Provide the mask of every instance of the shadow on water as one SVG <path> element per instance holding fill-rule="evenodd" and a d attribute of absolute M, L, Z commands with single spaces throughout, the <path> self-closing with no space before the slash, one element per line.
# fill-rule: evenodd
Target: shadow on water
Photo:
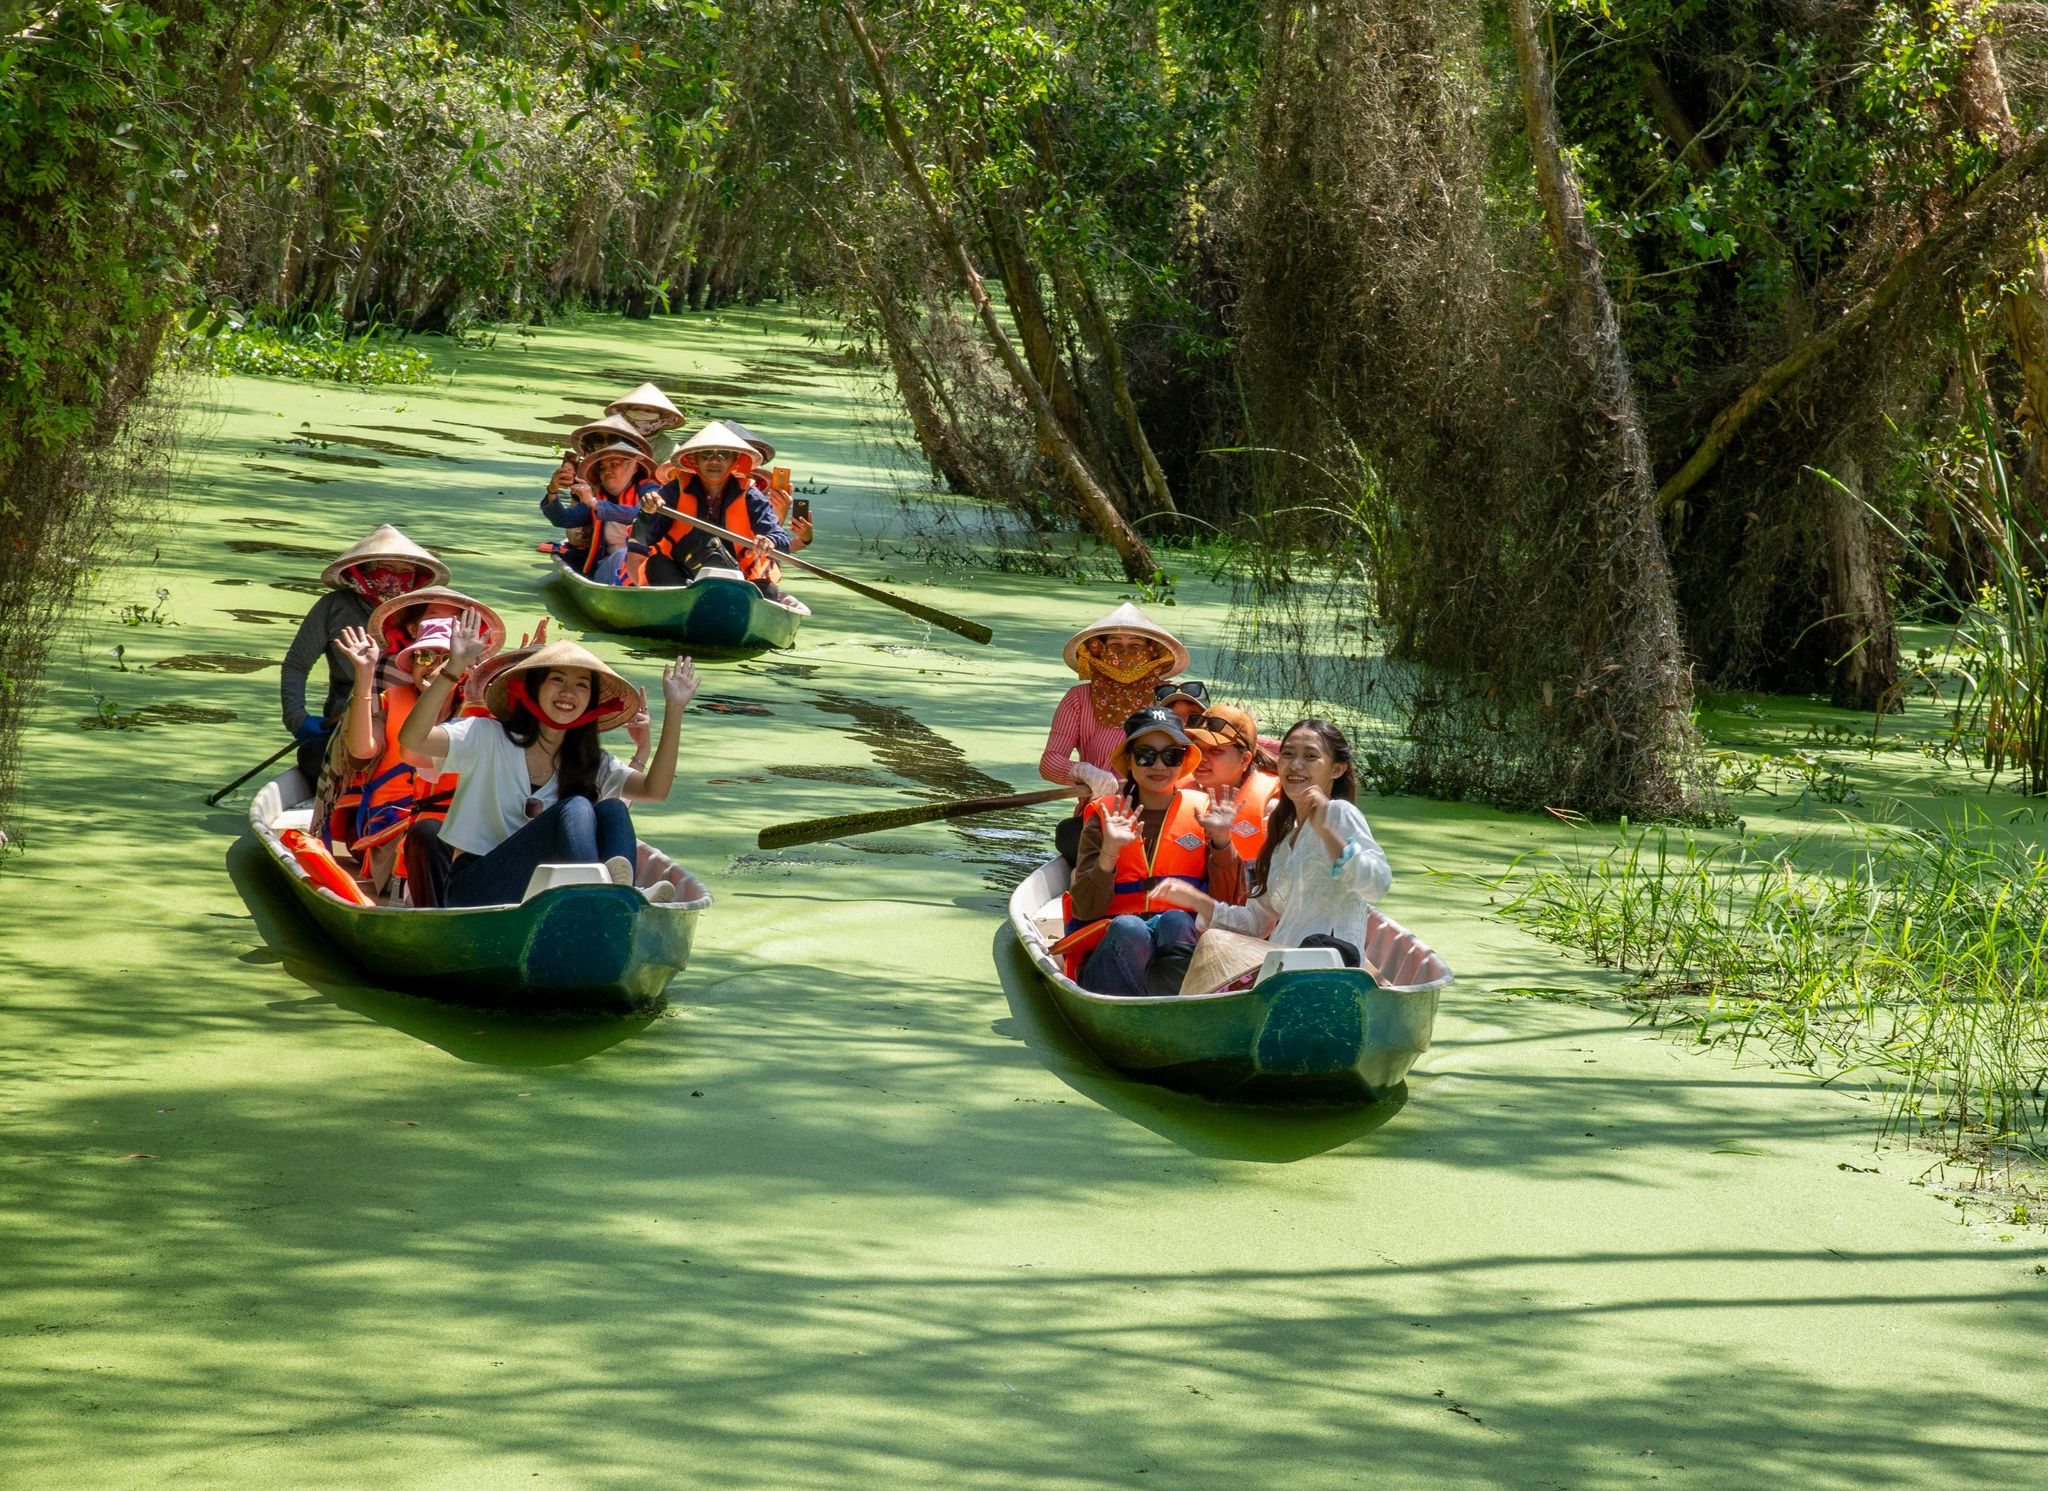
<path fill-rule="evenodd" d="M 295 471 L 289 469 L 260 463 L 243 463 L 245 469 L 265 474 L 282 476 L 292 480 L 317 484 L 330 484 L 338 479 Z M 241 520 L 247 523 L 254 520 Z"/>
<path fill-rule="evenodd" d="M 275 623 L 296 625 L 303 619 L 299 613 L 289 613 L 253 608 L 226 608 L 224 613 L 245 624 L 264 625 Z"/>
<path fill-rule="evenodd" d="M 202 673 L 247 674 L 278 665 L 277 661 L 253 655 L 225 653 L 181 655 L 163 659 L 148 666 L 156 669 Z"/>
<path fill-rule="evenodd" d="M 78 728 L 89 731 L 104 730 L 133 730 L 163 725 L 200 723 L 219 724 L 231 722 L 239 718 L 234 711 L 179 704 L 147 705 L 133 712 L 117 712 L 81 717 L 77 720 Z"/>
<path fill-rule="evenodd" d="M 1190 1152 L 1214 1158 L 1270 1163 L 1291 1162 L 1335 1150 L 1383 1126 L 1407 1104 L 1408 1090 L 1404 1082 L 1379 1102 L 1360 1106 L 1287 1108 L 1243 1106 L 1209 1100 L 1126 1078 L 1107 1067 L 1075 1033 L 1048 994 L 1038 973 L 1006 922 L 998 930 L 992 954 L 1011 1014 L 992 1028 L 999 1034 L 1021 1041 L 1051 1074 L 1086 1099 L 1155 1133 Z"/>
<path fill-rule="evenodd" d="M 317 447 L 305 437 L 281 436 L 272 438 L 270 442 L 280 453 L 298 458 L 368 469 L 381 469 L 388 463 L 365 456 L 354 456 Z"/>
<path fill-rule="evenodd" d="M 229 877 L 266 947 L 243 957 L 245 962 L 276 962 L 291 977 L 315 992 L 312 998 L 271 1003 L 272 1011 L 316 1013 L 328 1004 L 437 1047 L 460 1060 L 488 1066 L 522 1068 L 563 1065 L 580 1061 L 627 1040 L 664 1015 L 665 1004 L 627 1016 L 561 1019 L 496 1013 L 434 1001 L 369 984 L 294 903 L 256 840 L 245 832 L 231 844 L 225 856 Z"/>

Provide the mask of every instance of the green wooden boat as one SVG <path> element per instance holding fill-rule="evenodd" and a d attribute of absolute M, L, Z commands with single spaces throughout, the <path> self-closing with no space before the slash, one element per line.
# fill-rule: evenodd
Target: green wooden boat
<path fill-rule="evenodd" d="M 518 905 L 437 909 L 353 906 L 312 882 L 278 837 L 285 829 L 309 827 L 311 792 L 295 769 L 262 787 L 249 806 L 250 829 L 294 892 L 300 905 L 355 966 L 378 985 L 483 1008 L 534 1013 L 581 1014 L 616 1013 L 654 1005 L 689 960 L 697 917 L 713 900 L 701 882 L 652 847 L 642 844 L 642 879 L 660 875 L 676 884 L 679 896 L 673 904 L 653 905 L 635 888 L 610 885 L 567 885 L 549 889 Z"/>
<path fill-rule="evenodd" d="M 1442 959 L 1412 933 L 1373 911 L 1364 956 L 1381 976 L 1354 969 L 1291 970 L 1278 973 L 1245 990 L 1196 996 L 1120 997 L 1087 992 L 1063 974 L 1061 959 L 1048 950 L 1062 930 L 1060 899 L 1068 886 L 1069 866 L 1057 857 L 1036 871 L 1012 894 L 1011 925 L 1070 1025 L 1107 1065 L 1142 1080 L 1227 1100 L 1247 1102 L 1372 1102 L 1400 1083 L 1431 1040 L 1440 991 L 1453 979 Z"/>
<path fill-rule="evenodd" d="M 708 575 L 687 586 L 669 587 L 605 585 L 593 582 L 556 559 L 557 578 L 577 610 L 601 630 L 737 651 L 783 650 L 793 646 L 801 621 L 800 613 L 766 599 L 754 585 L 743 578 Z"/>

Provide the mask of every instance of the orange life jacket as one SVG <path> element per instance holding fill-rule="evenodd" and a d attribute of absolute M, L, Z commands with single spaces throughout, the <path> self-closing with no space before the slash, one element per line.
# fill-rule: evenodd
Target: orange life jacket
<path fill-rule="evenodd" d="M 286 829 L 279 834 L 280 842 L 306 872 L 314 885 L 327 890 L 349 905 L 371 906 L 375 904 L 362 890 L 353 877 L 335 861 L 324 844 L 299 829 Z"/>
<path fill-rule="evenodd" d="M 1094 936 L 1080 939 L 1065 950 L 1067 977 L 1077 978 L 1082 963 L 1106 929 L 1107 919 L 1124 914 L 1145 914 L 1147 893 L 1164 879 L 1177 879 L 1207 891 L 1207 835 L 1197 816 L 1209 805 L 1205 795 L 1191 788 L 1178 788 L 1148 860 L 1142 839 L 1123 848 L 1115 869 L 1111 899 L 1099 925 L 1076 919 L 1070 893 L 1063 898 L 1064 931 L 1070 935 L 1094 925 Z M 1103 802 L 1091 801 L 1082 815 L 1084 830 L 1089 816 L 1101 817 Z"/>
<path fill-rule="evenodd" d="M 693 475 L 679 487 L 674 506 L 679 512 L 717 523 L 749 542 L 756 536 L 747 503 L 750 479 L 732 478 L 732 493 L 721 517 L 709 517 L 704 510 L 708 501 Z M 750 580 L 766 579 L 773 583 L 780 579 L 780 567 L 772 560 L 762 561 L 745 548 L 737 556 L 737 566 Z M 672 558 L 677 545 L 697 530 L 682 522 L 672 519 L 667 531 L 650 546 L 651 553 Z"/>
<path fill-rule="evenodd" d="M 1240 859 L 1248 863 L 1256 861 L 1263 849 L 1267 836 L 1267 808 L 1281 788 L 1278 776 L 1254 768 L 1239 787 L 1238 808 L 1230 828 L 1232 846 Z"/>
<path fill-rule="evenodd" d="M 417 688 L 407 685 L 386 689 L 381 697 L 386 738 L 382 756 L 366 771 L 355 776 L 337 799 L 331 823 L 346 836 L 349 849 L 362 862 L 369 851 L 403 834 L 415 820 L 444 820 L 460 778 L 456 773 L 435 776 L 420 770 L 407 761 L 398 741 L 405 721 L 420 697 Z"/>

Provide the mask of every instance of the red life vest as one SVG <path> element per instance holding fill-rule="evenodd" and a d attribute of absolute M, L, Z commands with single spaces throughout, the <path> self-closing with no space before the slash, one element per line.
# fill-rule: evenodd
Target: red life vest
<path fill-rule="evenodd" d="M 748 506 L 749 479 L 731 478 L 732 494 L 721 516 L 711 517 L 705 511 L 709 501 L 693 473 L 680 487 L 673 506 L 680 512 L 717 523 L 750 542 L 756 536 Z M 762 561 L 744 548 L 737 556 L 737 566 L 748 579 L 767 579 L 772 583 L 780 577 L 780 567 L 772 561 Z M 668 530 L 651 545 L 651 553 L 671 558 L 678 543 L 697 531 L 685 523 L 671 519 Z"/>
<path fill-rule="evenodd" d="M 1125 914 L 1145 914 L 1147 893 L 1164 879 L 1178 879 L 1206 892 L 1208 839 L 1198 815 L 1209 805 L 1206 796 L 1193 788 L 1178 788 L 1148 860 L 1142 839 L 1123 848 L 1115 868 L 1111 900 L 1093 937 L 1083 938 L 1065 951 L 1067 977 L 1077 979 L 1080 966 L 1106 928 L 1106 919 Z M 1066 933 L 1070 935 L 1091 924 L 1076 918 L 1070 893 L 1061 901 Z M 1103 803 L 1099 800 L 1089 802 L 1082 816 L 1084 830 L 1089 816 L 1101 817 Z"/>
<path fill-rule="evenodd" d="M 1267 836 L 1267 808 L 1281 788 L 1278 776 L 1253 768 L 1239 786 L 1238 809 L 1230 828 L 1231 843 L 1239 858 L 1248 863 L 1256 861 L 1263 849 Z"/>

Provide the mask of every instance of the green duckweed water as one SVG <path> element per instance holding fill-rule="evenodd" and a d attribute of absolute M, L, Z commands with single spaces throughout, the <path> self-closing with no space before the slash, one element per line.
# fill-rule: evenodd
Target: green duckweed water
<path fill-rule="evenodd" d="M 1437 945 L 1460 975 L 1406 1095 L 1374 1109 L 1293 1115 L 1215 1108 L 1109 1075 L 1062 1029 L 1000 925 L 1005 889 L 1033 861 L 1050 818 L 1028 815 L 761 854 L 763 824 L 1033 780 L 1065 635 L 1115 603 L 1115 591 L 990 574 L 932 575 L 855 550 L 893 512 L 861 437 L 860 393 L 782 317 L 755 314 L 557 327 L 448 362 L 442 386 L 365 393 L 238 378 L 217 384 L 156 561 L 113 572 L 61 649 L 29 748 L 20 854 L 0 881 L 0 1483 L 36 1488 L 1196 1488 L 2021 1487 L 2039 1480 L 2048 1316 L 2041 1233 L 1974 1220 L 1915 1182 L 1927 1157 L 1874 1149 L 1871 1102 L 1632 1026 L 1617 1009 L 1503 993 L 1608 986 L 1490 916 L 1473 874 L 1573 835 L 1564 825 L 1400 798 L 1365 804 L 1398 873 L 1388 910 Z M 818 494 L 819 560 L 991 623 L 997 643 L 979 650 L 820 584 L 796 652 L 710 665 L 672 801 L 635 816 L 716 894 L 670 1007 L 634 1021 L 516 1023 L 365 987 L 294 914 L 243 834 L 245 795 L 209 810 L 201 797 L 275 748 L 275 673 L 224 660 L 278 656 L 322 556 L 388 519 L 455 560 L 456 579 L 523 630 L 541 615 L 535 498 L 557 432 L 647 376 L 770 435 Z M 1863 796 L 1931 810 L 1967 780 L 1907 751 L 1849 758 Z M 1729 701 L 1707 723 L 1764 750 L 1849 719 L 1815 704 Z M 1753 826 L 1809 830 L 1832 810 L 1781 788 L 1740 800 Z M 1206 663 L 1223 609 L 1198 591 L 1167 616 Z M 651 681 L 659 654 L 569 628 L 634 678 Z M 162 587 L 168 624 L 120 625 L 114 613 Z"/>

